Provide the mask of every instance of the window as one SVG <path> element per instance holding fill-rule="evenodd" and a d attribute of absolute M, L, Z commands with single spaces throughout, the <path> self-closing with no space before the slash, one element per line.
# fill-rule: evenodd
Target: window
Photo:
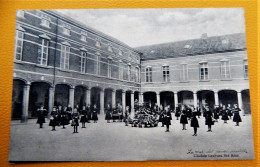
<path fill-rule="evenodd" d="M 111 45 L 108 45 L 108 51 L 113 52 L 112 47 Z"/>
<path fill-rule="evenodd" d="M 24 18 L 24 12 L 25 14 L 24 10 L 18 10 L 17 12 L 17 16 L 23 18 Z"/>
<path fill-rule="evenodd" d="M 122 56 L 122 50 L 120 50 L 119 49 L 118 54 Z"/>
<path fill-rule="evenodd" d="M 42 43 L 40 55 L 40 59 L 38 60 L 39 64 L 46 66 L 47 66 L 48 58 L 48 51 L 49 41 L 46 39 L 42 39 Z"/>
<path fill-rule="evenodd" d="M 63 33 L 66 35 L 70 35 L 71 27 L 69 25 L 65 24 L 63 26 Z"/>
<path fill-rule="evenodd" d="M 61 45 L 61 53 L 60 64 L 60 68 L 63 69 L 69 69 L 69 61 L 70 51 L 70 47 L 66 45 Z"/>
<path fill-rule="evenodd" d="M 86 42 L 87 40 L 87 33 L 82 31 L 81 34 L 81 40 Z"/>
<path fill-rule="evenodd" d="M 23 44 L 24 33 L 22 31 L 16 30 L 15 46 L 15 59 L 18 60 L 22 60 L 22 56 Z"/>
<path fill-rule="evenodd" d="M 183 82 L 188 81 L 188 65 L 186 64 L 181 64 L 180 78 L 180 82 L 181 81 Z"/>
<path fill-rule="evenodd" d="M 132 65 L 128 64 L 128 70 L 127 68 L 128 71 L 127 73 L 128 77 L 129 82 L 131 79 L 131 66 Z"/>
<path fill-rule="evenodd" d="M 204 63 L 200 63 L 200 79 L 201 81 L 205 81 L 209 79 L 208 76 L 208 63 L 206 62 L 202 62 Z"/>
<path fill-rule="evenodd" d="M 244 78 L 246 78 L 247 80 L 248 76 L 248 61 L 246 60 L 244 60 Z"/>
<path fill-rule="evenodd" d="M 119 60 L 119 79 L 121 79 L 122 81 L 123 77 L 124 69 L 123 64 L 121 60 Z"/>
<path fill-rule="evenodd" d="M 48 28 L 50 27 L 50 18 L 46 15 L 42 15 L 41 21 L 41 25 Z"/>
<path fill-rule="evenodd" d="M 109 77 L 113 76 L 111 75 L 112 73 L 111 68 L 112 64 L 111 66 L 112 62 L 112 57 L 108 57 L 108 77 Z"/>
<path fill-rule="evenodd" d="M 96 64 L 97 62 L 96 67 L 96 74 L 99 75 L 100 75 L 100 57 L 101 55 L 98 51 L 96 54 Z"/>
<path fill-rule="evenodd" d="M 137 66 L 136 69 L 135 74 L 136 72 L 135 77 L 136 78 L 135 82 L 140 82 L 139 79 L 139 68 Z"/>
<path fill-rule="evenodd" d="M 224 60 L 222 61 L 221 62 L 221 78 L 224 79 L 230 79 L 230 65 L 228 60 Z"/>
<path fill-rule="evenodd" d="M 163 78 L 164 82 L 169 82 L 170 81 L 169 70 L 169 66 L 163 66 Z"/>
<path fill-rule="evenodd" d="M 147 67 L 146 70 L 146 82 L 152 82 L 152 67 Z"/>
<path fill-rule="evenodd" d="M 96 47 L 101 47 L 101 44 L 100 39 L 96 39 Z"/>
<path fill-rule="evenodd" d="M 87 53 L 85 51 L 81 51 L 80 64 L 80 72 L 85 73 L 86 71 L 86 61 Z"/>

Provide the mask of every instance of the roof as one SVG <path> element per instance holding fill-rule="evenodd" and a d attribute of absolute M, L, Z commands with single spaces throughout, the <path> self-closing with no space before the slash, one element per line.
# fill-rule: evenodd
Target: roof
<path fill-rule="evenodd" d="M 232 52 L 240 50 L 245 50 L 246 48 L 246 44 L 245 33 L 235 33 L 237 34 L 232 34 L 220 36 L 206 37 L 205 38 L 205 33 L 201 38 L 197 39 L 187 40 L 180 41 L 153 45 L 139 47 L 135 48 L 144 54 L 141 56 L 141 60 L 159 59 L 164 58 L 172 58 L 190 56 L 205 54 L 210 54 L 224 52 Z"/>

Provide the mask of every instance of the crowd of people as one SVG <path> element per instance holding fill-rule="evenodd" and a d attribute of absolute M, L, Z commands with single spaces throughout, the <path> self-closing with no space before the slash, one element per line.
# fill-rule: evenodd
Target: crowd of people
<path fill-rule="evenodd" d="M 178 104 L 174 110 L 169 106 L 164 106 L 166 107 L 156 105 L 156 104 L 152 107 L 148 105 L 135 105 L 134 109 L 134 113 L 131 113 L 129 106 L 126 107 L 124 112 L 121 104 L 119 104 L 115 107 L 111 107 L 109 103 L 105 109 L 105 119 L 107 123 L 114 122 L 124 122 L 127 127 L 130 123 L 134 127 L 147 127 L 157 127 L 160 122 L 162 127 L 166 126 L 166 132 L 169 132 L 169 128 L 171 124 L 172 118 L 172 113 L 174 114 L 177 120 L 179 120 L 182 125 L 182 130 L 187 130 L 186 125 L 190 123 L 190 125 L 194 130 L 193 136 L 197 136 L 197 130 L 199 127 L 199 120 L 201 116 L 205 118 L 205 123 L 208 127 L 208 132 L 212 132 L 212 126 L 221 118 L 224 122 L 226 124 L 228 120 L 233 120 L 233 122 L 236 122 L 236 126 L 239 126 L 239 124 L 242 120 L 239 111 L 241 111 L 235 103 L 233 107 L 230 105 L 227 106 L 223 105 L 217 106 L 216 104 L 213 109 L 208 106 L 204 105 L 196 108 L 188 105 L 182 104 Z M 56 126 L 62 126 L 62 128 L 66 128 L 66 125 L 70 124 L 73 128 L 73 133 L 78 133 L 78 127 L 81 122 L 82 124 L 82 128 L 86 128 L 86 123 L 92 122 L 97 123 L 98 119 L 98 114 L 99 110 L 95 104 L 91 108 L 90 105 L 84 106 L 80 109 L 78 105 L 74 108 L 69 105 L 64 107 L 60 105 L 57 108 L 55 105 L 50 113 L 50 120 L 48 125 L 52 127 L 52 131 L 56 131 Z M 37 122 L 42 129 L 45 122 L 45 118 L 48 113 L 42 104 L 41 107 L 37 110 L 38 116 Z"/>

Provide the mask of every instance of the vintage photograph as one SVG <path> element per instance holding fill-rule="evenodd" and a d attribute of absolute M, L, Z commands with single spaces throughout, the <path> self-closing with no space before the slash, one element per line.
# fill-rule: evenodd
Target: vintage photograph
<path fill-rule="evenodd" d="M 9 151 L 9 163 L 31 162 L 102 161 L 136 161 L 159 160 L 223 160 L 254 159 L 254 154 L 248 66 L 244 8 L 205 8 L 161 9 L 110 9 L 20 10 L 16 11 L 16 17 L 14 53 L 13 80 Z"/>

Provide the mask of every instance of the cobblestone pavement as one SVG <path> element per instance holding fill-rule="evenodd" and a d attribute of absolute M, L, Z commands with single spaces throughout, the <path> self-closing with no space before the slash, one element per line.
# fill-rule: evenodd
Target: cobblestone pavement
<path fill-rule="evenodd" d="M 85 129 L 79 128 L 79 133 L 72 135 L 73 129 L 70 125 L 64 129 L 57 127 L 57 131 L 51 131 L 51 127 L 45 122 L 44 128 L 40 129 L 35 119 L 30 119 L 27 124 L 23 124 L 18 121 L 11 121 L 11 132 L 9 158 L 10 161 L 110 161 L 137 160 L 135 161 L 146 160 L 180 160 L 227 159 L 241 159 L 239 158 L 253 159 L 253 147 L 251 121 L 251 115 L 247 115 L 242 117 L 243 122 L 238 126 L 233 126 L 236 124 L 229 120 L 228 124 L 224 124 L 221 120 L 212 127 L 212 132 L 207 132 L 207 128 L 204 117 L 199 119 L 200 128 L 198 130 L 198 136 L 192 136 L 193 132 L 193 127 L 192 129 L 188 123 L 187 130 L 182 131 L 182 125 L 174 117 L 170 128 L 170 132 L 165 132 L 165 128 L 160 127 L 150 128 L 137 128 L 129 126 L 125 126 L 124 123 L 106 123 L 102 118 L 96 123 L 87 123 Z"/>

